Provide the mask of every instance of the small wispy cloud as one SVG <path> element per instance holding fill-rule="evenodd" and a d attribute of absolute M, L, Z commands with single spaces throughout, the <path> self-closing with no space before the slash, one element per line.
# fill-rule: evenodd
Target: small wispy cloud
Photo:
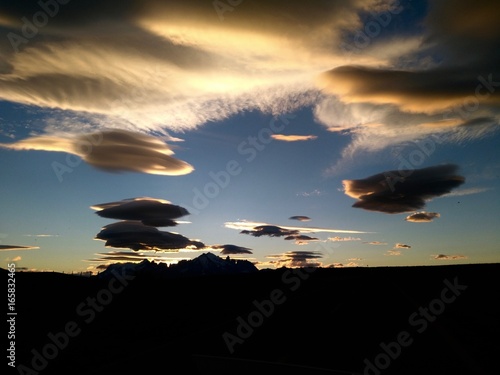
<path fill-rule="evenodd" d="M 59 235 L 57 234 L 26 234 L 23 236 L 28 237 L 35 237 L 39 238 L 52 237 L 59 237 Z"/>
<path fill-rule="evenodd" d="M 280 141 L 289 142 L 306 141 L 313 140 L 317 139 L 317 136 L 313 135 L 290 135 L 278 134 L 274 134 L 270 136 L 272 139 Z"/>
<path fill-rule="evenodd" d="M 315 196 L 319 196 L 323 194 L 320 190 L 316 189 L 309 192 L 302 192 L 295 194 L 298 196 L 308 197 Z"/>
<path fill-rule="evenodd" d="M 401 255 L 401 251 L 397 250 L 389 250 L 383 255 L 392 256 L 399 256 Z"/>
<path fill-rule="evenodd" d="M 344 264 L 340 262 L 334 262 L 327 266 L 327 268 L 340 268 L 355 267 L 359 267 L 359 264 L 355 262 L 350 262 L 346 264 Z"/>
<path fill-rule="evenodd" d="M 450 197 L 463 196 L 477 194 L 492 190 L 492 188 L 470 188 L 466 189 L 462 189 L 451 192 L 443 196 L 446 197 Z"/>
<path fill-rule="evenodd" d="M 328 241 L 338 242 L 351 241 L 360 241 L 361 239 L 362 238 L 354 237 L 344 237 L 336 236 L 334 237 L 330 237 L 329 236 Z"/>
<path fill-rule="evenodd" d="M 379 246 L 380 245 L 387 245 L 387 242 L 373 241 L 369 242 L 362 242 L 366 244 Z"/>

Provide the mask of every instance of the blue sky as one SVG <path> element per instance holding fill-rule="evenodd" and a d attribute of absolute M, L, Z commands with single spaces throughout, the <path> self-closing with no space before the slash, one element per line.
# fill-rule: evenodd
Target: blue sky
<path fill-rule="evenodd" d="M 494 24 L 469 22 L 467 33 L 459 26 L 464 8 L 484 18 L 491 10 L 489 2 L 451 4 L 443 1 L 429 7 L 423 2 L 387 2 L 382 5 L 366 0 L 353 5 L 342 1 L 330 6 L 313 2 L 307 10 L 292 6 L 286 13 L 280 1 L 238 5 L 222 19 L 212 7 L 186 8 L 178 4 L 161 7 L 154 1 L 142 2 L 138 14 L 129 9 L 107 13 L 96 2 L 86 12 L 102 16 L 101 22 L 83 22 L 75 8 L 60 4 L 35 37 L 13 46 L 13 34 L 23 35 L 23 15 L 29 19 L 40 9 L 21 5 L 10 8 L 0 20 L 2 35 L 0 69 L 0 168 L 1 183 L 0 242 L 4 263 L 15 261 L 19 268 L 68 272 L 94 270 L 118 253 L 171 262 L 194 257 L 205 251 L 221 252 L 215 245 L 233 244 L 252 251 L 229 255 L 253 261 L 261 268 L 285 266 L 386 266 L 498 262 L 500 161 L 498 157 L 500 105 L 497 89 L 500 79 L 497 32 Z M 175 228 L 158 227 L 204 243 L 204 248 L 139 250 L 125 246 L 113 248 L 94 238 L 103 227 L 123 218 L 101 218 L 90 206 L 140 197 L 169 201 L 190 211 Z M 266 224 L 312 237 L 308 240 L 239 233 Z M 126 154 L 115 155 L 106 147 L 117 130 L 132 135 Z M 374 193 L 389 171 L 401 174 L 403 169 L 412 171 L 392 191 L 386 187 L 381 197 Z M 153 150 L 139 149 L 139 134 L 154 140 L 151 147 L 165 155 L 159 172 L 152 173 Z M 440 214 L 427 222 L 411 222 L 404 218 L 420 211 Z M 95 139 L 89 149 L 74 151 L 75 139 Z M 403 194 L 426 203 L 418 209 L 401 201 Z M 398 203 L 397 213 L 387 213 L 386 199 Z M 477 53 L 472 57 L 463 53 L 462 47 L 475 44 Z M 151 164 L 149 169 L 138 163 L 138 155 Z M 382 178 L 375 185 L 367 182 L 370 175 Z M 295 215 L 308 216 L 310 221 L 290 220 Z M 435 21 L 445 11 L 449 22 Z M 109 163 L 107 170 L 96 168 L 97 163 Z M 457 166 L 451 174 L 444 170 L 450 165 Z M 364 191 L 355 197 L 354 185 Z M 263 27 L 251 27 L 257 19 Z M 297 21 L 304 32 L 297 34 Z M 126 39 L 117 30 L 126 30 Z"/>

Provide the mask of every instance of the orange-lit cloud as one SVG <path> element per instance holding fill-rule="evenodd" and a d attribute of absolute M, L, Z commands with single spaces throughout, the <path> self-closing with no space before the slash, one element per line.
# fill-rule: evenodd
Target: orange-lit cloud
<path fill-rule="evenodd" d="M 394 249 L 409 249 L 412 247 L 409 245 L 400 243 L 396 243 L 393 248 Z"/>
<path fill-rule="evenodd" d="M 434 220 L 435 218 L 439 218 L 441 214 L 434 212 L 427 212 L 421 211 L 423 212 L 417 212 L 407 216 L 405 220 L 411 222 L 430 222 Z"/>
<path fill-rule="evenodd" d="M 14 143 L 6 144 L 0 144 L 0 147 L 15 150 L 36 150 L 60 152 L 66 152 L 80 157 L 86 162 L 96 168 L 108 171 L 117 172 L 125 171 L 164 175 L 182 175 L 190 173 L 194 168 L 188 163 L 173 157 L 173 151 L 160 139 L 145 134 L 116 129 L 86 134 L 61 134 L 34 136 Z"/>
<path fill-rule="evenodd" d="M 298 231 L 302 233 L 317 233 L 321 232 L 338 233 L 351 233 L 356 234 L 363 233 L 367 233 L 367 232 L 351 230 L 347 230 L 328 228 L 310 227 L 290 226 L 286 226 L 280 225 L 279 228 L 292 231 Z M 274 225 L 261 222 L 243 221 L 238 221 L 236 222 L 227 222 L 224 224 L 226 228 L 241 230 L 251 230 L 258 226 L 274 226 Z"/>
<path fill-rule="evenodd" d="M 292 135 L 276 134 L 272 134 L 271 137 L 272 138 L 279 141 L 290 142 L 305 141 L 317 139 L 317 136 L 311 135 Z"/>
<path fill-rule="evenodd" d="M 29 246 L 11 245 L 0 245 L 0 251 L 8 251 L 27 250 L 32 250 L 39 249 L 39 247 L 33 246 Z"/>

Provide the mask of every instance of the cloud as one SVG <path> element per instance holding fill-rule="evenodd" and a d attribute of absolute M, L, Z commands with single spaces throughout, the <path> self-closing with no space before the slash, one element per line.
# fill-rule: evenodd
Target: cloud
<path fill-rule="evenodd" d="M 246 254 L 252 254 L 252 253 L 251 249 L 244 247 L 239 246 L 230 244 L 226 244 L 222 245 L 214 245 L 210 246 L 212 249 L 221 250 L 221 254 L 225 255 Z"/>
<path fill-rule="evenodd" d="M 377 245 L 375 246 L 382 245 L 387 245 L 387 242 L 373 241 L 369 242 L 363 242 L 363 243 L 371 245 Z"/>
<path fill-rule="evenodd" d="M 30 237 L 44 238 L 49 237 L 59 237 L 59 235 L 58 234 L 52 235 L 54 234 L 26 234 L 23 236 Z"/>
<path fill-rule="evenodd" d="M 355 52 L 350 54 L 354 61 L 333 67 L 318 77 L 318 85 L 326 95 L 315 104 L 314 113 L 317 120 L 322 123 L 330 130 L 351 136 L 352 141 L 342 152 L 342 160 L 329 169 L 328 173 L 338 173 L 360 153 L 364 151 L 374 152 L 395 144 L 407 144 L 411 141 L 432 139 L 435 135 L 442 136 L 443 142 L 479 138 L 498 129 L 500 118 L 498 107 L 500 100 L 500 41 L 497 23 L 500 12 L 494 1 L 483 0 L 472 3 L 466 0 L 458 0 L 457 2 L 441 1 L 430 2 L 425 17 L 419 26 L 409 24 L 411 32 L 396 37 L 384 35 L 374 39 L 368 39 L 369 45 L 357 51 L 355 39 L 356 33 L 347 33 L 346 44 Z M 360 56 L 386 54 L 377 65 L 361 62 Z M 467 53 L 474 48 L 475 54 Z"/>
<path fill-rule="evenodd" d="M 21 261 L 22 259 L 22 257 L 21 256 L 17 256 L 13 258 L 12 261 L 17 262 L 17 261 Z"/>
<path fill-rule="evenodd" d="M 250 230 L 243 230 L 239 233 L 251 235 L 255 237 L 265 236 L 274 237 L 281 237 L 286 236 L 297 235 L 300 233 L 296 230 L 291 230 L 285 229 L 281 227 L 273 225 L 259 225 Z"/>
<path fill-rule="evenodd" d="M 348 264 L 344 264 L 339 262 L 335 262 L 327 266 L 327 268 L 338 268 L 355 267 L 359 267 L 360 265 L 356 262 L 349 262 Z"/>
<path fill-rule="evenodd" d="M 360 261 L 364 259 L 362 258 L 350 258 L 346 260 L 350 261 Z"/>
<path fill-rule="evenodd" d="M 338 52 L 343 33 L 363 27 L 360 12 L 386 10 L 391 4 L 382 4 L 377 0 L 323 2 L 317 1 L 305 4 L 279 1 L 254 1 L 241 5 L 238 11 L 219 14 L 212 4 L 201 4 L 195 0 L 179 2 L 162 2 L 155 0 L 130 0 L 118 10 L 112 0 L 96 1 L 88 1 L 84 11 L 78 4 L 63 4 L 57 17 L 51 17 L 44 28 L 39 28 L 37 37 L 19 43 L 4 37 L 0 44 L 2 58 L 0 66 L 0 99 L 20 103 L 69 111 L 85 111 L 90 115 L 109 116 L 108 123 L 125 122 L 144 129 L 166 127 L 182 130 L 204 123 L 223 119 L 242 110 L 256 109 L 273 113 L 284 112 L 310 102 L 311 91 L 315 90 L 313 78 L 320 72 L 346 62 L 349 58 Z M 30 18 L 41 9 L 37 3 L 0 4 L 0 24 L 5 34 L 22 36 L 22 17 Z"/>
<path fill-rule="evenodd" d="M 311 241 L 319 241 L 319 239 L 315 237 L 311 237 L 306 235 L 300 235 L 296 234 L 298 235 L 290 235 L 284 238 L 286 240 L 294 240 L 296 245 L 305 245 L 309 243 Z"/>
<path fill-rule="evenodd" d="M 313 140 L 317 139 L 317 136 L 313 135 L 292 135 L 276 134 L 272 134 L 271 137 L 272 139 L 280 141 L 289 142 L 304 141 Z"/>
<path fill-rule="evenodd" d="M 243 230 L 250 232 L 255 231 L 255 227 L 259 226 L 270 227 L 276 227 L 274 228 L 268 228 L 263 230 L 270 232 L 274 231 L 278 233 L 285 233 L 284 235 L 290 235 L 302 233 L 317 233 L 321 232 L 336 233 L 351 233 L 355 234 L 362 233 L 367 233 L 367 232 L 351 230 L 345 230 L 329 228 L 311 227 L 287 226 L 278 226 L 261 222 L 246 221 L 242 221 L 232 222 L 225 222 L 225 227 L 230 229 Z M 289 234 L 286 234 L 288 230 Z M 250 234 L 249 232 L 244 234 Z"/>
<path fill-rule="evenodd" d="M 435 113 L 442 112 L 451 107 L 463 104 L 464 99 L 471 95 L 478 84 L 478 76 L 488 77 L 492 71 L 475 69 L 444 67 L 419 71 L 388 69 L 354 66 L 342 66 L 326 72 L 322 77 L 325 90 L 341 97 L 343 101 L 351 103 L 360 103 L 367 102 L 375 104 L 384 104 L 393 105 L 407 112 Z M 500 104 L 499 93 L 493 93 L 484 97 L 476 97 L 480 105 L 482 102 Z"/>
<path fill-rule="evenodd" d="M 315 190 L 308 192 L 304 192 L 298 193 L 295 195 L 300 196 L 307 197 L 314 196 L 318 196 L 322 195 L 322 192 L 320 190 L 316 189 Z"/>
<path fill-rule="evenodd" d="M 30 250 L 39 249 L 39 247 L 33 246 L 29 246 L 11 245 L 0 245 L 0 251 L 7 251 L 26 250 Z"/>
<path fill-rule="evenodd" d="M 394 256 L 399 256 L 401 255 L 401 251 L 397 250 L 389 250 L 383 255 Z"/>
<path fill-rule="evenodd" d="M 438 254 L 433 257 L 433 259 L 440 260 L 455 260 L 462 259 L 466 259 L 469 257 L 462 255 L 452 255 Z"/>
<path fill-rule="evenodd" d="M 465 196 L 468 195 L 477 194 L 491 190 L 491 188 L 469 188 L 467 189 L 460 189 L 453 192 L 451 192 L 445 195 L 445 197 Z"/>
<path fill-rule="evenodd" d="M 361 238 L 353 237 L 344 237 L 336 236 L 334 237 L 329 237 L 328 240 L 331 241 L 335 242 L 352 241 L 357 241 L 361 240 Z"/>
<path fill-rule="evenodd" d="M 96 235 L 95 239 L 104 240 L 107 247 L 122 248 L 129 248 L 135 251 L 144 250 L 169 251 L 176 252 L 183 249 L 201 250 L 206 246 L 203 243 L 195 240 L 191 240 L 179 234 L 164 231 L 160 231 L 154 227 L 145 225 L 138 221 L 121 221 L 104 226 L 100 232 Z"/>
<path fill-rule="evenodd" d="M 140 221 L 145 225 L 158 227 L 169 226 L 177 226 L 175 219 L 190 214 L 185 208 L 172 204 L 168 201 L 154 198 L 144 197 L 138 198 L 126 199 L 121 201 L 105 203 L 91 206 L 93 209 L 97 210 L 96 214 L 102 217 L 123 220 L 136 220 Z"/>
<path fill-rule="evenodd" d="M 410 249 L 411 247 L 410 245 L 399 243 L 397 243 L 395 244 L 393 249 Z"/>
<path fill-rule="evenodd" d="M 433 219 L 441 217 L 440 216 L 440 214 L 435 212 L 430 212 L 420 211 L 422 212 L 417 212 L 407 216 L 405 220 L 411 222 L 429 222 L 433 221 Z"/>
<path fill-rule="evenodd" d="M 307 267 L 320 267 L 322 262 L 315 262 L 311 260 L 313 260 L 322 258 L 323 256 L 320 252 L 314 251 L 290 251 L 285 253 L 277 255 L 270 255 L 266 257 L 273 259 L 269 262 L 277 267 L 288 267 L 292 268 Z"/>
<path fill-rule="evenodd" d="M 115 250 L 103 253 L 97 253 L 99 258 L 86 259 L 87 262 L 100 263 L 99 265 L 89 267 L 88 269 L 94 269 L 98 270 L 102 269 L 106 269 L 109 264 L 126 262 L 131 263 L 139 263 L 145 260 L 152 262 L 164 263 L 168 264 L 175 263 L 182 259 L 186 259 L 188 258 L 176 257 L 169 257 L 161 256 L 154 254 L 147 254 L 143 252 L 129 251 L 113 251 Z"/>
<path fill-rule="evenodd" d="M 310 221 L 311 219 L 310 217 L 306 216 L 302 216 L 298 215 L 300 216 L 293 216 L 288 219 L 291 220 L 296 220 L 304 222 L 306 221 Z"/>
<path fill-rule="evenodd" d="M 428 200 L 450 193 L 455 188 L 464 183 L 465 178 L 457 174 L 458 166 L 451 164 L 447 164 L 419 169 L 389 171 L 377 174 L 364 179 L 343 181 L 345 194 L 358 200 L 352 206 L 356 208 L 387 213 L 400 213 L 417 210 L 423 208 Z"/>
<path fill-rule="evenodd" d="M 174 153 L 164 142 L 157 138 L 149 135 L 116 129 L 84 134 L 71 134 L 67 133 L 51 134 L 31 137 L 14 143 L 6 144 L 0 144 L 0 147 L 15 150 L 36 150 L 62 152 L 66 152 L 80 157 L 89 164 L 96 168 L 110 172 L 137 172 L 162 175 L 182 175 L 190 173 L 194 169 L 190 164 L 172 157 Z"/>

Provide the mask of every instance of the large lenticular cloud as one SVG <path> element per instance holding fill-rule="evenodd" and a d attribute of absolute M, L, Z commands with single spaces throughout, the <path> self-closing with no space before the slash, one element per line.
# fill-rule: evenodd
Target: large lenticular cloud
<path fill-rule="evenodd" d="M 175 220 L 190 213 L 183 207 L 176 205 L 164 200 L 153 198 L 144 197 L 140 198 L 127 199 L 120 201 L 94 205 L 90 208 L 97 210 L 96 214 L 102 217 L 123 220 L 136 220 L 140 221 L 145 225 L 158 227 L 169 226 L 176 226 L 177 222 Z"/>
<path fill-rule="evenodd" d="M 162 175 L 182 175 L 190 173 L 194 168 L 186 162 L 173 157 L 173 152 L 168 146 L 158 138 L 144 134 L 115 129 L 86 134 L 59 134 L 35 136 L 11 144 L 0 144 L 0 147 L 16 150 L 39 150 L 71 153 L 80 157 L 89 164 L 96 168 L 111 172 L 137 172 Z"/>
<path fill-rule="evenodd" d="M 464 183 L 465 178 L 457 174 L 458 166 L 450 164 L 411 170 L 387 171 L 363 179 L 351 180 L 344 180 L 345 194 L 358 200 L 352 206 L 367 210 L 388 213 L 399 213 L 415 211 L 423 208 L 428 200 L 445 195 Z"/>

